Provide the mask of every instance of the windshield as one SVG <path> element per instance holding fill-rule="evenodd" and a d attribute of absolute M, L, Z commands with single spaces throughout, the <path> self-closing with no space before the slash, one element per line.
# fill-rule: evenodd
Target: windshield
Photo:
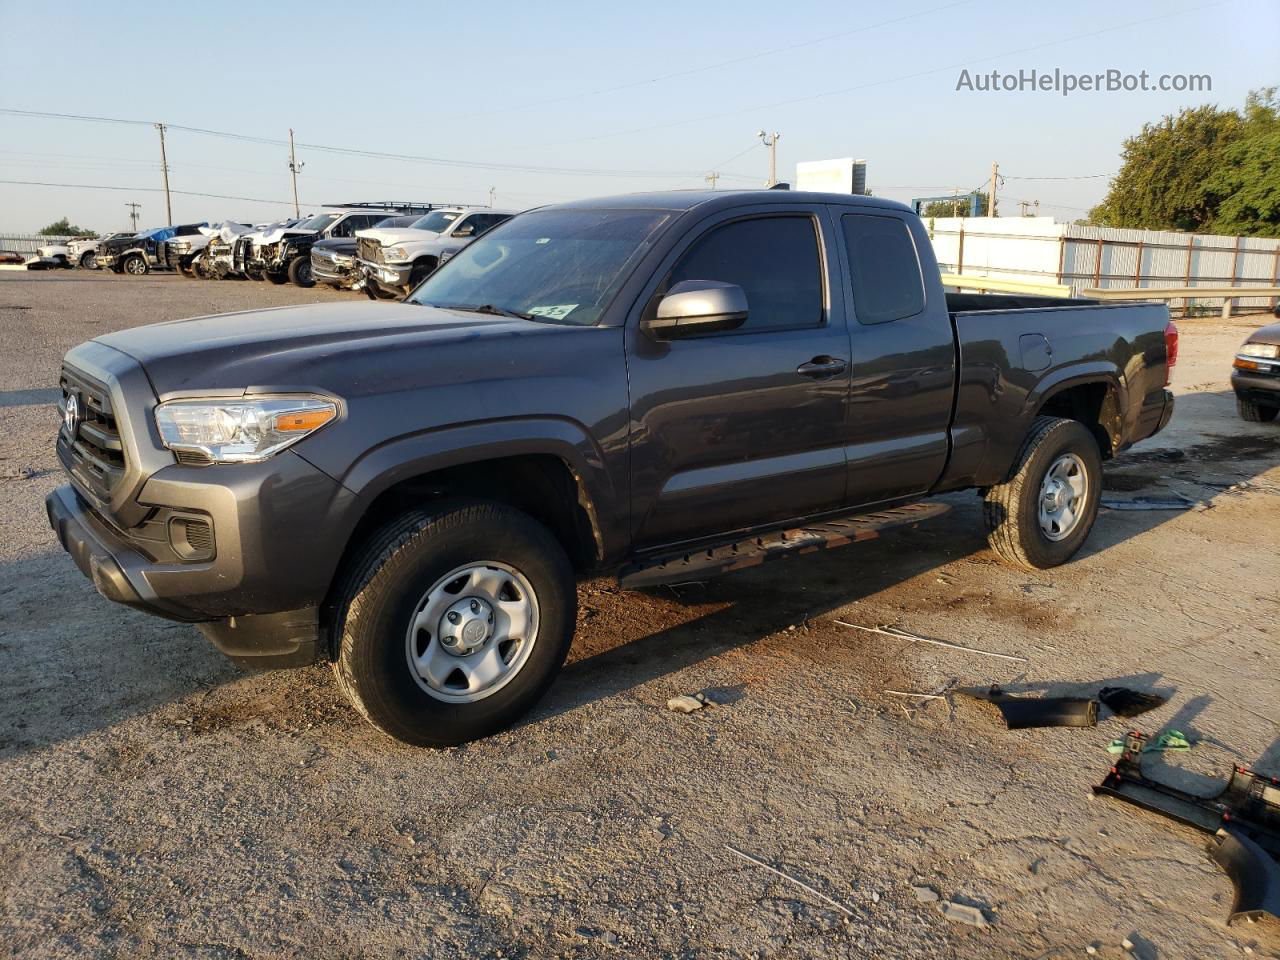
<path fill-rule="evenodd" d="M 330 214 L 317 215 L 304 220 L 294 225 L 292 229 L 316 231 L 322 231 L 341 214 L 332 213 Z"/>
<path fill-rule="evenodd" d="M 433 211 L 417 220 L 411 225 L 413 229 L 425 230 L 440 233 L 447 229 L 448 225 L 458 218 L 461 214 L 457 212 Z"/>
<path fill-rule="evenodd" d="M 631 265 L 668 218 L 666 213 L 643 210 L 547 210 L 524 214 L 507 221 L 462 250 L 416 289 L 408 301 L 424 305 L 472 309 L 486 306 L 540 320 L 581 325 L 596 324 Z"/>

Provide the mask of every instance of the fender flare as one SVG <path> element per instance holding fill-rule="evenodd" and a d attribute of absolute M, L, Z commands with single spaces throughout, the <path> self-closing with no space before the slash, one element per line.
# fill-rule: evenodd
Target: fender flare
<path fill-rule="evenodd" d="M 625 516 L 626 504 L 607 470 L 604 453 L 581 424 L 568 419 L 549 417 L 528 417 L 467 423 L 393 438 L 364 453 L 337 479 L 357 497 L 362 513 L 377 496 L 399 483 L 444 469 L 514 456 L 541 455 L 556 457 L 566 464 L 578 485 L 581 507 L 588 513 L 602 557 L 611 545 L 602 519 Z"/>

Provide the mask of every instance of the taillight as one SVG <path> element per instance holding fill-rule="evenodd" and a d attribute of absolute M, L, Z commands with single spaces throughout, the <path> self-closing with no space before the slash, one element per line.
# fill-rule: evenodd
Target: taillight
<path fill-rule="evenodd" d="M 1171 383 L 1173 371 L 1178 359 L 1178 350 L 1179 332 L 1174 321 L 1169 321 L 1164 331 L 1164 336 L 1166 347 L 1166 378 L 1165 385 L 1167 386 Z"/>

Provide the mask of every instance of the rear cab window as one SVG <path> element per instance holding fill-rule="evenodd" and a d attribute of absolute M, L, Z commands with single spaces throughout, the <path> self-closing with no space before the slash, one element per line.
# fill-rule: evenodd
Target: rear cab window
<path fill-rule="evenodd" d="M 867 214 L 846 214 L 841 217 L 856 319 L 863 325 L 884 323 L 915 316 L 925 309 L 925 292 L 918 254 L 907 224 L 896 217 Z"/>

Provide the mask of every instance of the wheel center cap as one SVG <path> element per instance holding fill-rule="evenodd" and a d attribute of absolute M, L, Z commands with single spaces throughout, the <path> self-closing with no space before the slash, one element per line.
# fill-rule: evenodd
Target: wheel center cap
<path fill-rule="evenodd" d="M 492 634 L 494 619 L 493 607 L 481 598 L 469 597 L 460 600 L 450 606 L 441 619 L 438 632 L 441 645 L 449 652 L 458 656 L 466 656 L 483 647 Z"/>

